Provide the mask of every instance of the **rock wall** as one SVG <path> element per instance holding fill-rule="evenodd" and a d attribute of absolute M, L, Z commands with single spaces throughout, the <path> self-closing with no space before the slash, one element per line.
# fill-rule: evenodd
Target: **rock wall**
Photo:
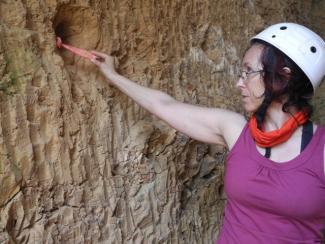
<path fill-rule="evenodd" d="M 55 48 L 55 34 L 60 35 L 65 42 L 83 48 L 100 50 L 117 56 L 119 63 L 119 72 L 143 85 L 162 90 L 182 101 L 209 106 L 217 106 L 242 112 L 234 85 L 241 58 L 251 36 L 265 26 L 280 21 L 295 21 L 310 26 L 325 37 L 324 20 L 325 2 L 319 0 L 305 1 L 291 0 L 285 1 L 245 0 L 61 0 L 1 0 L 0 5 L 0 160 L 0 243 L 212 243 L 217 237 L 222 220 L 225 197 L 223 190 L 223 164 L 227 152 L 221 147 L 199 143 L 177 132 L 142 109 L 115 88 L 110 86 L 90 62 Z M 324 123 L 324 84 L 315 98 L 315 120 Z"/>

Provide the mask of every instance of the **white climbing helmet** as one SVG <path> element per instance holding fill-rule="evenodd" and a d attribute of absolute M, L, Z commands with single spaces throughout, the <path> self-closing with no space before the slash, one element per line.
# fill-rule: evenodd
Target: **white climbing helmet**
<path fill-rule="evenodd" d="M 278 23 L 267 28 L 252 38 L 251 40 L 257 39 L 262 40 L 274 46 L 280 50 L 293 60 L 302 70 L 307 76 L 311 82 L 314 90 L 317 88 L 325 75 L 325 42 L 321 37 L 309 29 L 301 25 L 293 23 Z"/>

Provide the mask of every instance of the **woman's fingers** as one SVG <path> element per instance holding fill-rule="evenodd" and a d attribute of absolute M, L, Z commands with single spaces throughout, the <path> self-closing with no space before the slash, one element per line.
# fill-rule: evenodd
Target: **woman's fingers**
<path fill-rule="evenodd" d="M 107 57 L 109 56 L 105 54 L 100 52 L 95 51 L 91 51 L 91 55 L 92 54 L 96 57 L 94 58 L 97 62 L 98 61 L 101 63 L 105 62 Z"/>
<path fill-rule="evenodd" d="M 93 63 L 101 69 L 101 71 L 107 74 L 115 73 L 116 72 L 115 67 L 115 60 L 113 56 L 108 55 L 104 53 L 98 52 L 93 50 L 93 51 L 90 52 L 94 55 L 94 58 L 91 59 L 92 64 Z"/>
<path fill-rule="evenodd" d="M 97 66 L 98 66 L 102 63 L 95 58 L 93 58 L 89 60 Z"/>
<path fill-rule="evenodd" d="M 106 54 L 104 53 L 99 52 L 95 51 L 91 51 L 91 53 L 97 57 L 96 60 L 102 63 L 104 62 L 109 65 L 113 65 L 114 67 L 114 57 Z"/>
<path fill-rule="evenodd" d="M 99 57 L 106 59 L 108 57 L 110 56 L 104 53 L 99 52 L 92 50 L 91 53 Z"/>

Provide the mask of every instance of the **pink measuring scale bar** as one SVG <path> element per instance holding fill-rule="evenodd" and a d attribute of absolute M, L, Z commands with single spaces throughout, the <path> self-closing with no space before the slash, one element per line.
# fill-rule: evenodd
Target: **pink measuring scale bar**
<path fill-rule="evenodd" d="M 86 50 L 74 47 L 63 43 L 61 38 L 60 37 L 56 37 L 56 46 L 59 48 L 64 48 L 68 50 L 74 54 L 88 59 L 90 60 L 94 60 L 95 59 L 101 62 L 104 62 L 105 60 L 105 59 L 94 54 Z"/>

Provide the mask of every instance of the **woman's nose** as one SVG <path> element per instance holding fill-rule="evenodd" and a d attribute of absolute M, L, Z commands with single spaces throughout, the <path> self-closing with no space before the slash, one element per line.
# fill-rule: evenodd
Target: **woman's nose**
<path fill-rule="evenodd" d="M 244 86 L 245 84 L 244 83 L 244 79 L 241 77 L 240 76 L 236 82 L 236 87 L 239 88 Z"/>

